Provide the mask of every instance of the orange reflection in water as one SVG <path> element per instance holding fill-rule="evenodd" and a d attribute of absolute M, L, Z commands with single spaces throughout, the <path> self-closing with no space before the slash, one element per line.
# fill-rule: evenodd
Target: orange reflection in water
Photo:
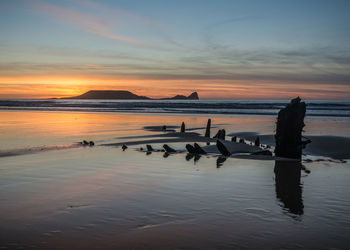
<path fill-rule="evenodd" d="M 1 149 L 18 148 L 48 145 L 65 145 L 86 140 L 92 140 L 98 143 L 107 142 L 116 142 L 118 137 L 152 134 L 155 134 L 142 128 L 146 126 L 154 126 L 171 125 L 180 126 L 183 120 L 187 128 L 202 127 L 204 131 L 208 117 L 204 115 L 164 114 L 111 113 L 54 112 L 26 111 L 0 111 L 0 135 L 2 142 Z M 216 133 L 220 126 L 225 128 L 229 131 L 254 131 L 258 128 L 267 132 L 272 132 L 274 123 L 271 118 L 261 117 L 253 117 L 223 116 L 217 115 L 210 118 L 213 118 L 213 126 L 212 133 Z M 197 130 L 193 132 L 201 132 L 203 131 Z"/>

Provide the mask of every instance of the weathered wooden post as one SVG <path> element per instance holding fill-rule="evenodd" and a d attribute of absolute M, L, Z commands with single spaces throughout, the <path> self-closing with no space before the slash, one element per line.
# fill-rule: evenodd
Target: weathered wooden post
<path fill-rule="evenodd" d="M 260 140 L 259 136 L 257 136 L 254 143 L 255 146 L 260 147 Z"/>
<path fill-rule="evenodd" d="M 180 132 L 183 133 L 185 132 L 185 124 L 183 121 L 182 123 Z"/>
<path fill-rule="evenodd" d="M 304 125 L 305 127 L 304 120 L 306 110 L 306 106 L 305 102 L 301 102 L 301 100 L 298 96 L 297 98 L 291 100 L 291 102 L 284 108 L 279 111 L 277 121 L 277 125 L 275 137 L 275 155 L 288 158 L 301 159 L 302 149 L 305 145 L 311 141 L 302 142 L 302 132 Z"/>
<path fill-rule="evenodd" d="M 206 128 L 205 137 L 211 138 L 210 137 L 210 133 L 211 123 L 211 119 L 208 119 L 207 125 Z"/>
<path fill-rule="evenodd" d="M 225 129 L 222 129 L 220 134 L 218 138 L 224 140 L 225 140 L 226 133 Z"/>

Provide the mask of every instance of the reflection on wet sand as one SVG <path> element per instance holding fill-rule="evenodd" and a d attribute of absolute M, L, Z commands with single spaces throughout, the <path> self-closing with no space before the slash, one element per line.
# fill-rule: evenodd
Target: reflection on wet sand
<path fill-rule="evenodd" d="M 302 186 L 300 182 L 301 172 L 302 166 L 301 161 L 280 161 L 276 160 L 274 170 L 275 175 L 275 179 L 276 197 L 282 202 L 285 209 L 292 214 L 301 215 L 303 214 L 303 209 L 304 207 L 302 197 Z"/>
<path fill-rule="evenodd" d="M 216 164 L 217 168 L 220 168 L 226 160 L 227 158 L 224 156 L 219 156 L 217 159 Z"/>
<path fill-rule="evenodd" d="M 186 161 L 191 161 L 189 160 L 194 159 L 194 163 L 197 163 L 201 157 L 201 155 L 197 154 L 187 153 L 185 157 Z"/>

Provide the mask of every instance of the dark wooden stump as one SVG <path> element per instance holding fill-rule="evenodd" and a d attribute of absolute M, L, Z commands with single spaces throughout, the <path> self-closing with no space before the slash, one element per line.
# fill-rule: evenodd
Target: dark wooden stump
<path fill-rule="evenodd" d="M 205 137 L 211 138 L 210 137 L 210 131 L 211 123 L 211 119 L 208 119 L 207 125 L 206 128 Z"/>
<path fill-rule="evenodd" d="M 281 157 L 285 157 L 289 158 L 300 159 L 301 157 L 303 145 L 306 145 L 302 141 L 302 132 L 304 125 L 305 127 L 304 120 L 306 110 L 306 106 L 305 102 L 301 102 L 301 98 L 297 97 L 290 102 L 287 106 L 279 111 L 277 121 L 277 125 L 275 137 L 275 155 Z"/>
<path fill-rule="evenodd" d="M 185 132 L 185 124 L 186 123 L 182 122 L 180 132 L 183 133 Z"/>

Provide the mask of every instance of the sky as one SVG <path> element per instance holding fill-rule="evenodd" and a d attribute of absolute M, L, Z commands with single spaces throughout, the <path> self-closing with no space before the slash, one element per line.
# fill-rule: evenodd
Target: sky
<path fill-rule="evenodd" d="M 346 0 L 206 0 L 85 0 L 0 0 L 0 99 L 26 99 L 60 97 L 78 95 L 90 90 L 128 90 L 140 95 L 145 95 L 156 98 L 182 94 L 187 95 L 194 91 L 199 93 L 200 98 L 211 99 L 274 99 L 291 98 L 298 95 L 305 99 L 350 99 L 350 1 Z"/>

